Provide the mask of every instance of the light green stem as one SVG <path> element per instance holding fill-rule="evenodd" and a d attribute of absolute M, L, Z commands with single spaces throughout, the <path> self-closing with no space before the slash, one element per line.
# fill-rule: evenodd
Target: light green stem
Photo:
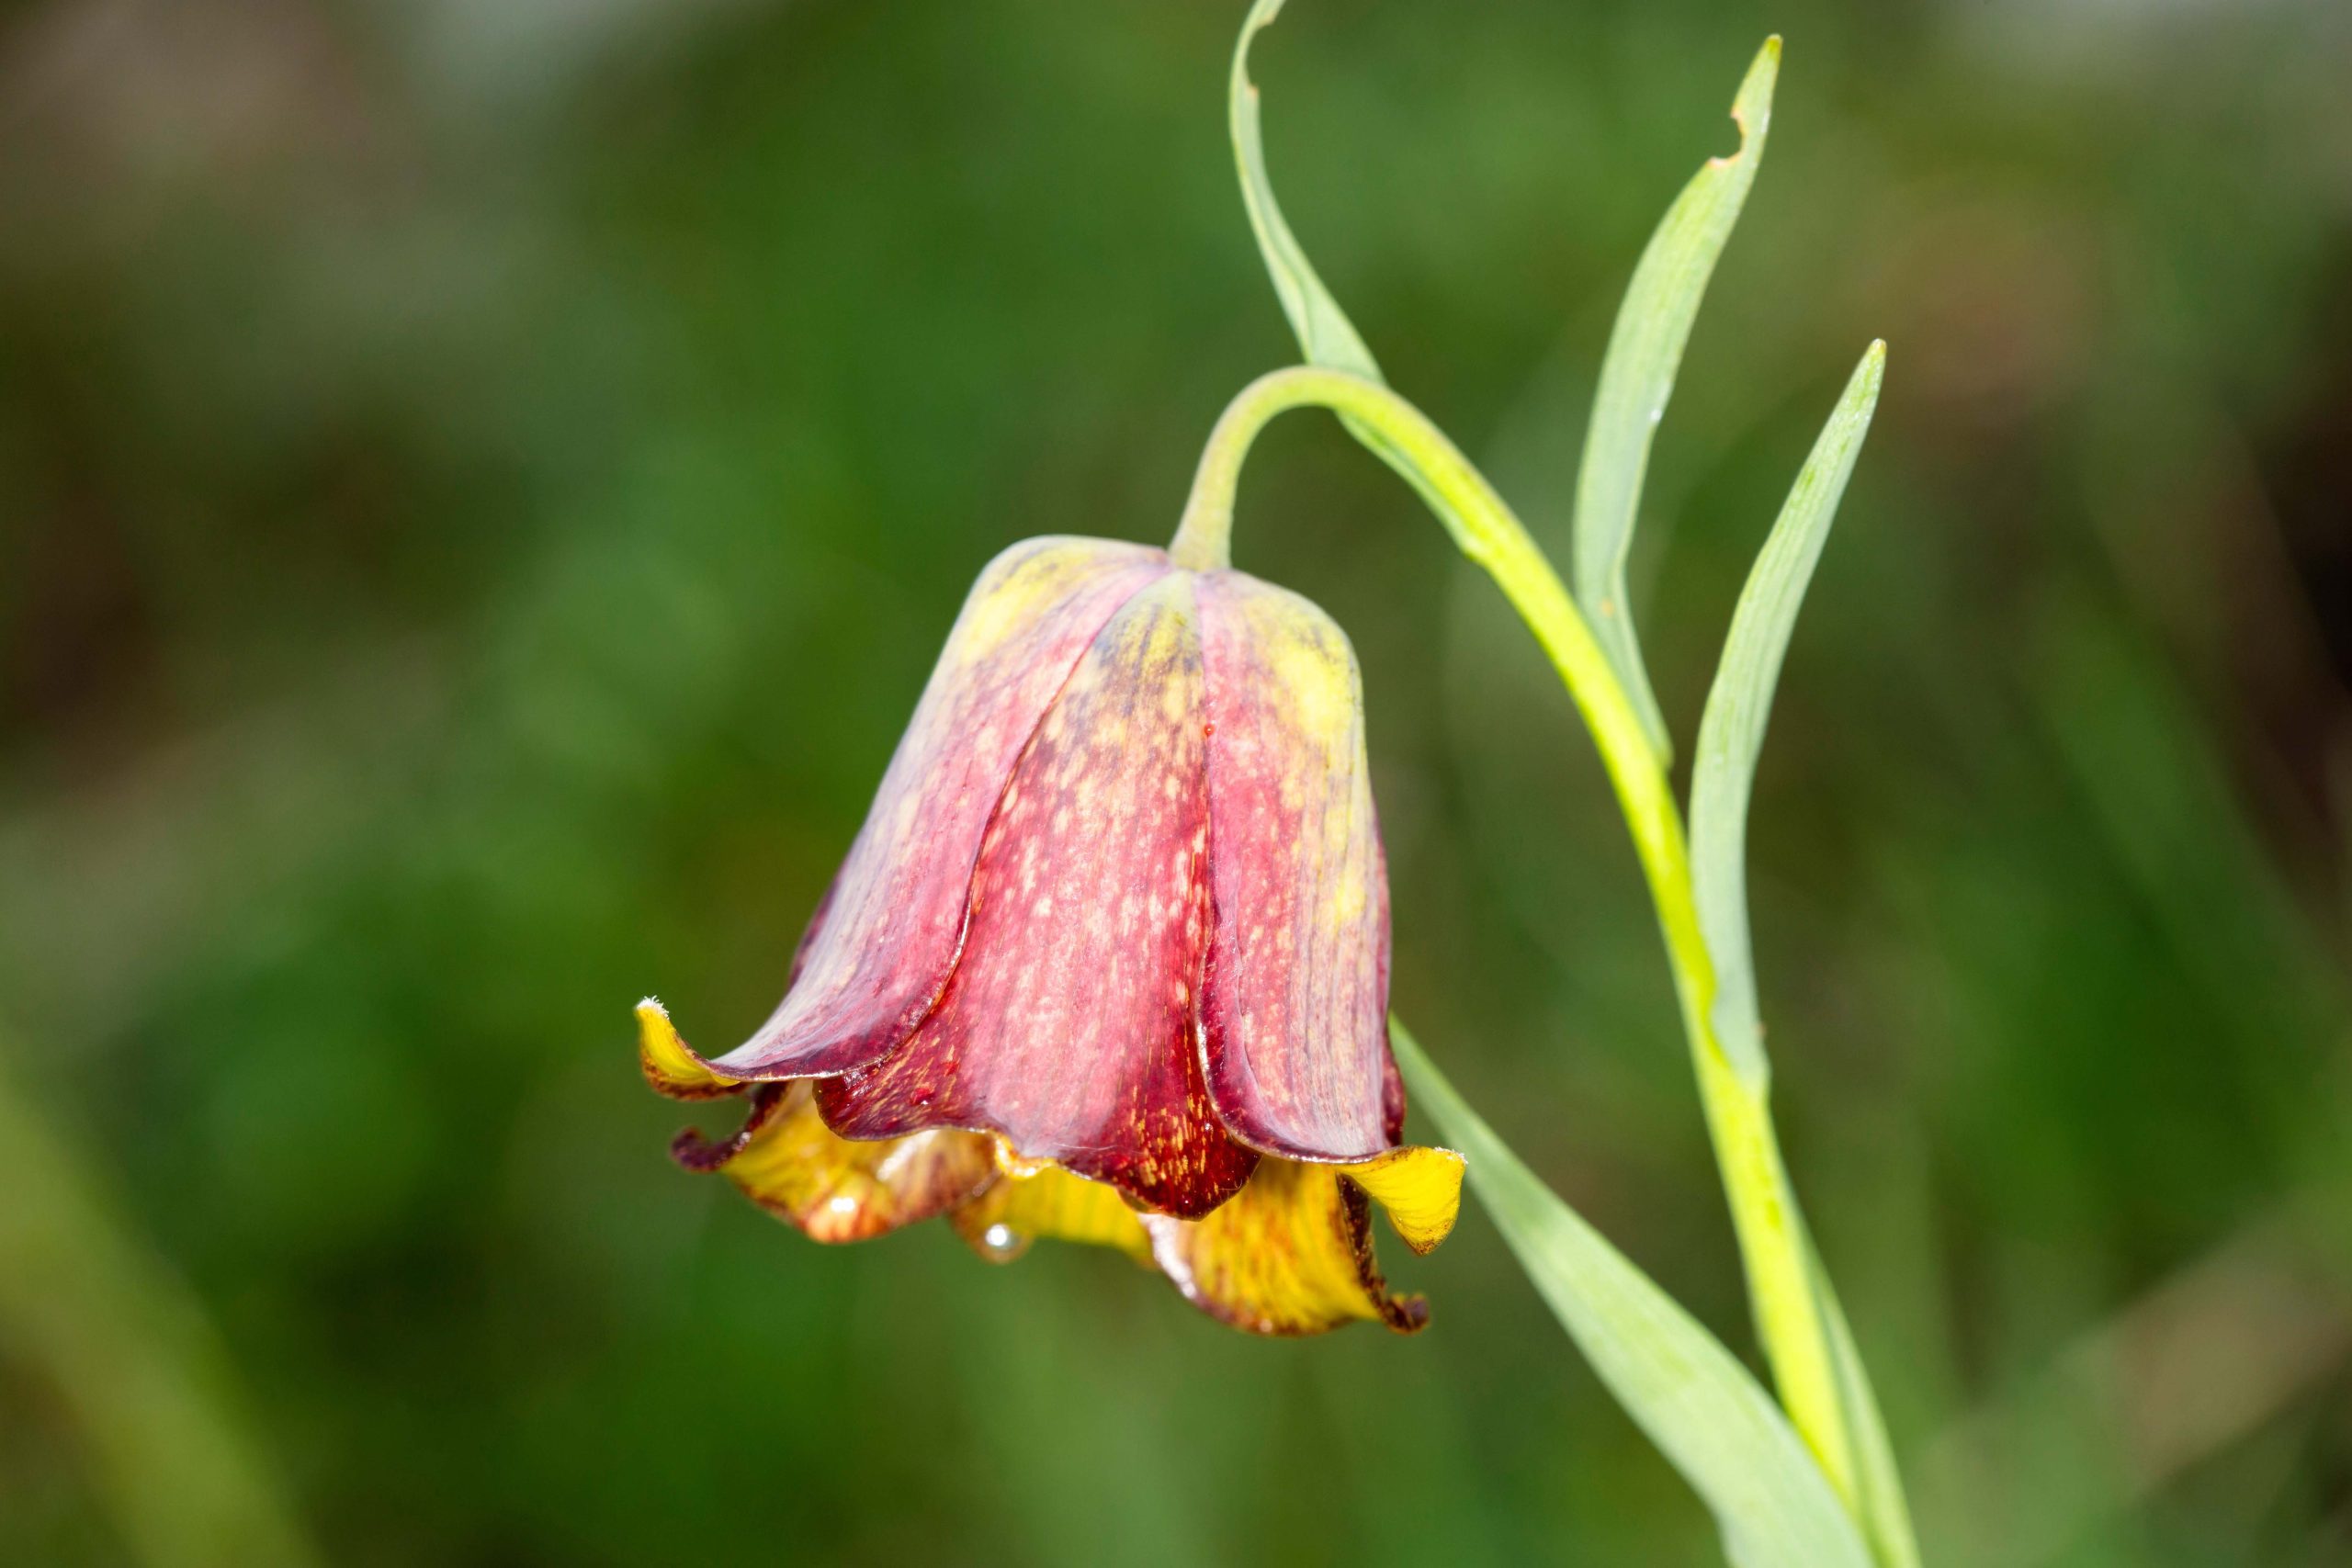
<path fill-rule="evenodd" d="M 1295 407 L 1320 406 L 1367 425 L 1439 513 L 1465 554 L 1491 575 L 1544 649 L 1595 738 L 1654 896 L 1711 1134 L 1744 1259 L 1758 1330 L 1788 1415 L 1849 1507 L 1856 1497 L 1853 1450 L 1803 1232 L 1764 1091 L 1741 1080 L 1715 1038 L 1711 1021 L 1715 979 L 1699 923 L 1680 812 L 1639 716 L 1566 587 L 1514 513 L 1478 471 L 1427 417 L 1387 388 L 1346 372 L 1301 366 L 1263 375 L 1232 400 L 1212 433 L 1170 552 L 1178 564 L 1198 570 L 1227 566 L 1234 496 L 1243 461 L 1257 434 L 1274 416 Z"/>

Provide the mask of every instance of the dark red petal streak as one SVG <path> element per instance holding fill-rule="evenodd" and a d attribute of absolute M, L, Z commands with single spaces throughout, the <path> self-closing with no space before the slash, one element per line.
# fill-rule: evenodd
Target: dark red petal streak
<path fill-rule="evenodd" d="M 1389 929 L 1386 882 L 1365 760 L 1361 684 L 1351 648 L 1335 622 L 1306 599 L 1229 570 L 1198 579 L 1207 716 L 1215 726 L 1207 749 L 1214 919 L 1203 1013 L 1208 1084 L 1216 1108 L 1237 1137 L 1265 1152 L 1307 1160 L 1359 1160 L 1396 1144 L 1403 1106 L 1385 1038 Z"/>
<path fill-rule="evenodd" d="M 1401 1145 L 1407 1111 L 1406 1090 L 1386 1036 L 1386 1001 L 1390 988 L 1392 927 L 1385 848 L 1377 833 L 1375 806 L 1374 854 L 1375 876 L 1379 902 L 1378 916 L 1377 987 L 1381 1002 L 1382 1038 L 1380 1047 L 1383 1124 L 1386 1141 L 1391 1145 Z"/>
<path fill-rule="evenodd" d="M 873 805 L 797 960 L 798 975 L 780 1006 L 755 1035 L 716 1065 L 739 1079 L 831 1075 L 872 1060 L 901 1041 L 933 1004 L 955 963 L 974 862 L 991 811 L 1035 728 L 1084 650 L 1124 602 L 1170 570 L 1161 551 L 1097 539 L 1044 538 L 1015 545 L 989 565 L 967 599 Z"/>
<path fill-rule="evenodd" d="M 1053 1160 L 1170 1214 L 1204 1214 L 1246 1182 L 1257 1156 L 1228 1138 L 1207 1101 L 1195 1043 L 1194 1002 L 1207 928 L 1206 804 L 1203 775 L 1202 665 L 1188 574 L 1167 577 L 1135 597 L 1097 637 L 1023 756 L 980 846 L 963 955 L 936 1010 L 901 1048 L 873 1066 L 819 1086 L 819 1104 L 833 1130 L 853 1138 L 893 1137 L 934 1125 L 995 1130 L 1026 1158 Z"/>

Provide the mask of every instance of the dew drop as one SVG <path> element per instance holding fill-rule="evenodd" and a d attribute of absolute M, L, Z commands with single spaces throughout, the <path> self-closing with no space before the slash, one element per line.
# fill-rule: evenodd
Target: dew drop
<path fill-rule="evenodd" d="M 988 1226 L 978 1238 L 980 1250 L 989 1261 L 1008 1262 L 1019 1258 L 1027 1248 L 1029 1238 L 1004 1223 L 996 1223 Z"/>

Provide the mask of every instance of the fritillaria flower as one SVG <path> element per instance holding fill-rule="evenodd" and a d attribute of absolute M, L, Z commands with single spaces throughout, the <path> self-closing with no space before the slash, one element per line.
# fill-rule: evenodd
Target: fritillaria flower
<path fill-rule="evenodd" d="M 749 1094 L 746 1123 L 724 1141 L 684 1133 L 673 1151 L 690 1168 L 721 1171 L 754 1200 L 821 1242 L 864 1239 L 942 1213 L 987 1257 L 1012 1258 L 1040 1235 L 1112 1245 L 1160 1269 L 1191 1301 L 1231 1325 L 1265 1333 L 1307 1333 L 1370 1318 L 1409 1332 L 1426 1319 L 1422 1301 L 1390 1293 L 1373 1259 L 1368 1209 L 1377 1199 L 1408 1245 L 1425 1252 L 1446 1235 L 1457 1209 L 1463 1162 L 1448 1150 L 1400 1145 L 1404 1094 L 1385 1038 L 1389 929 L 1385 871 L 1365 765 L 1361 689 L 1351 649 L 1336 624 L 1306 599 L 1230 570 L 1188 570 L 1159 549 L 1089 538 L 1039 538 L 1014 546 L 991 563 L 969 595 L 856 841 L 801 941 L 786 997 L 751 1040 L 711 1059 L 690 1051 L 658 1002 L 639 1006 L 641 1060 L 653 1086 L 679 1099 Z"/>

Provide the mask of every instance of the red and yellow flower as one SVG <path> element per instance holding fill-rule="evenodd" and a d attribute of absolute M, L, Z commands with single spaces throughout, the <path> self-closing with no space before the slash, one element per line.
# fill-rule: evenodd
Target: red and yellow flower
<path fill-rule="evenodd" d="M 1040 1235 L 1112 1245 L 1158 1268 L 1204 1311 L 1255 1332 L 1306 1334 L 1371 1317 L 1409 1332 L 1426 1318 L 1421 1300 L 1390 1293 L 1374 1264 L 1368 1216 L 1374 1199 L 1417 1252 L 1442 1240 L 1459 1206 L 1460 1156 L 1400 1143 L 1404 1094 L 1385 1037 L 1389 943 L 1385 870 L 1365 765 L 1361 684 L 1347 637 L 1308 601 L 1235 570 L 1186 570 L 1159 549 L 1092 539 L 1044 538 L 1015 545 L 989 566 L 966 604 L 860 833 L 803 938 L 785 999 L 749 1042 L 713 1059 L 687 1048 L 658 1002 L 639 1005 L 641 1062 L 653 1087 L 680 1099 L 749 1094 L 745 1125 L 723 1142 L 683 1134 L 673 1152 L 688 1168 L 723 1172 L 755 1201 L 820 1241 L 858 1241 L 942 1213 L 986 1256 L 1010 1258 Z"/>

